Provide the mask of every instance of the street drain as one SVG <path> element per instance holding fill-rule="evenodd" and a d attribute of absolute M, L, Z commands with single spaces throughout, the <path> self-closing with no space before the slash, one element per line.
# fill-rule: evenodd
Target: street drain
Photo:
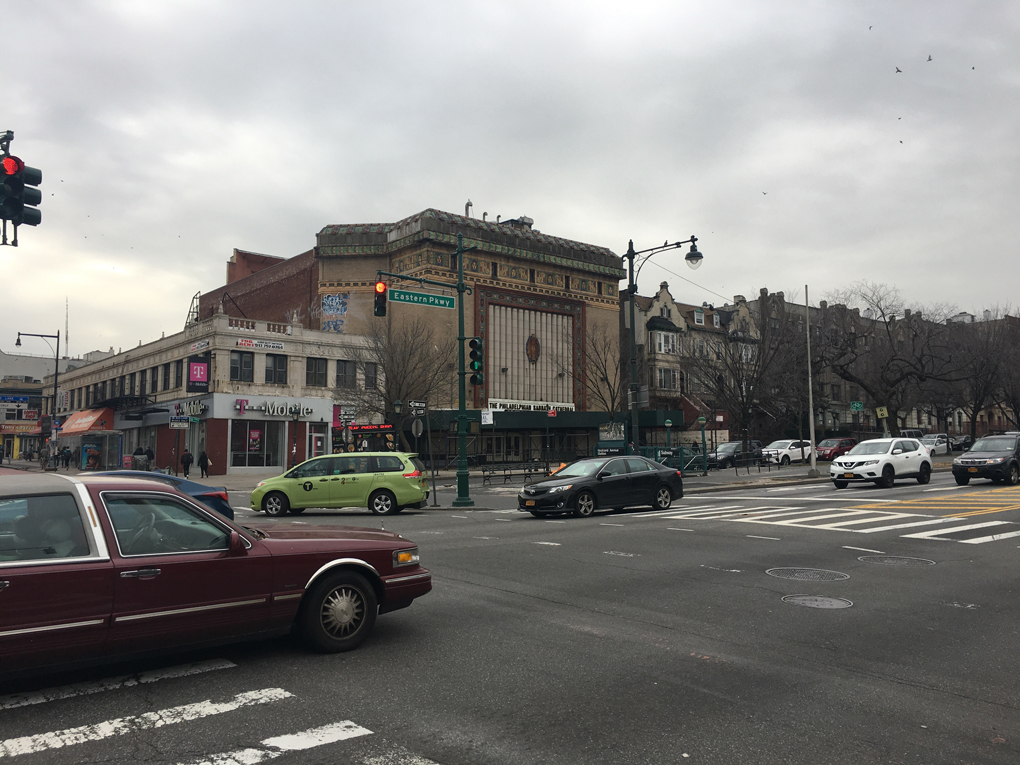
<path fill-rule="evenodd" d="M 935 561 L 920 558 L 893 556 L 861 556 L 858 560 L 869 563 L 894 566 L 922 566 L 935 565 Z"/>
<path fill-rule="evenodd" d="M 848 579 L 850 575 L 843 573 L 834 571 L 802 568 L 775 568 L 769 569 L 764 572 L 772 577 L 805 581 L 839 581 Z"/>
<path fill-rule="evenodd" d="M 853 603 L 849 600 L 840 598 L 835 598 L 812 595 L 790 595 L 782 598 L 782 601 L 790 604 L 815 608 L 826 609 L 839 609 L 852 607 Z"/>

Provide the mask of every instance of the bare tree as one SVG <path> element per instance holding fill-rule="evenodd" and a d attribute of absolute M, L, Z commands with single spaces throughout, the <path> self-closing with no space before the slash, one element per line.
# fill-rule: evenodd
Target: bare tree
<path fill-rule="evenodd" d="M 584 388 L 588 410 L 609 412 L 611 420 L 626 408 L 626 394 L 629 383 L 628 366 L 621 363 L 621 348 L 620 337 L 615 328 L 602 323 L 588 323 L 585 332 L 585 362 L 583 368 L 579 368 L 571 358 L 554 357 L 553 362 L 559 372 L 574 380 L 580 380 Z M 571 339 L 568 330 L 566 340 Z M 569 347 L 568 341 L 564 346 Z"/>
<path fill-rule="evenodd" d="M 957 373 L 949 333 L 944 320 L 950 309 L 938 306 L 931 308 L 926 319 L 919 310 L 906 308 L 896 288 L 862 282 L 829 296 L 832 304 L 825 307 L 819 349 L 824 365 L 843 380 L 857 385 L 876 407 L 885 406 L 891 411 L 890 429 L 898 435 L 900 423 L 894 413 L 910 410 L 919 399 L 921 386 L 932 381 L 956 379 Z"/>
<path fill-rule="evenodd" d="M 970 420 L 972 437 L 976 437 L 978 414 L 998 401 L 1003 389 L 1003 373 L 1008 351 L 1009 326 L 1002 319 L 1002 312 L 997 308 L 986 314 L 986 320 L 974 323 L 953 323 L 948 325 L 954 359 L 958 372 L 951 384 L 955 394 L 957 406 L 965 412 Z"/>
<path fill-rule="evenodd" d="M 1020 318 L 1013 316 L 1005 315 L 1002 320 L 1004 341 L 1002 347 L 1002 363 L 999 393 L 998 397 L 1002 407 L 1006 410 L 1012 427 L 1016 428 L 1020 427 Z"/>
<path fill-rule="evenodd" d="M 368 336 L 369 345 L 360 355 L 359 362 L 376 364 L 377 375 L 375 388 L 347 384 L 334 390 L 334 399 L 355 404 L 360 417 L 379 413 L 385 417 L 392 413 L 394 401 L 401 400 L 405 407 L 409 401 L 417 399 L 428 400 L 433 407 L 451 400 L 456 378 L 457 342 L 447 337 L 441 337 L 433 326 L 421 319 L 396 324 L 388 321 L 375 328 Z"/>

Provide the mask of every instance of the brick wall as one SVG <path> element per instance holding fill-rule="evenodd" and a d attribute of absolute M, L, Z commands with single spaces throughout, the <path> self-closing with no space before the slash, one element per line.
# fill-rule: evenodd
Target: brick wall
<path fill-rule="evenodd" d="M 222 304 L 223 313 L 229 316 L 281 323 L 299 323 L 304 327 L 318 329 L 318 266 L 312 250 L 270 266 L 200 296 L 199 301 L 199 320 L 206 319 L 216 314 Z M 314 310 L 315 326 L 311 326 L 310 314 Z"/>

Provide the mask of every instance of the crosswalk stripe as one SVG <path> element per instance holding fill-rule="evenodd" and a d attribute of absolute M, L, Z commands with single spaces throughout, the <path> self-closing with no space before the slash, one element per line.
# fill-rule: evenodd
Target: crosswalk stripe
<path fill-rule="evenodd" d="M 34 753 L 106 739 L 225 713 L 249 706 L 268 703 L 294 696 L 281 688 L 269 688 L 239 694 L 229 701 L 218 703 L 205 701 L 142 714 L 109 720 L 100 723 L 0 741 L 0 758 Z"/>
<path fill-rule="evenodd" d="M 954 533 L 1009 524 L 1002 521 L 993 521 L 983 523 L 939 529 L 911 534 L 903 535 L 906 538 L 945 538 L 944 534 Z"/>
<path fill-rule="evenodd" d="M 1020 531 L 1016 531 L 1000 534 L 995 534 L 988 536 L 971 539 L 962 540 L 952 540 L 967 544 L 978 544 L 987 542 L 998 541 L 1004 539 L 1012 538 L 1020 536 Z"/>
<path fill-rule="evenodd" d="M 104 679 L 99 681 L 78 683 L 34 693 L 16 694 L 0 697 L 0 710 L 6 710 L 80 696 L 85 696 L 97 693 L 170 679 L 185 677 L 223 669 L 236 667 L 235 663 L 222 659 L 214 659 L 206 661 L 193 663 L 131 675 L 127 675 Z"/>
<path fill-rule="evenodd" d="M 342 721 L 297 733 L 268 738 L 260 742 L 260 748 L 252 747 L 206 756 L 178 764 L 181 765 L 254 765 L 278 757 L 286 752 L 307 750 L 323 745 L 366 735 L 372 735 L 371 731 L 351 721 Z"/>
<path fill-rule="evenodd" d="M 949 522 L 957 519 L 950 517 L 945 518 L 940 518 L 924 521 L 914 522 L 903 524 L 864 529 L 860 529 L 858 533 L 873 533 L 882 531 L 895 530 L 920 526 Z"/>
<path fill-rule="evenodd" d="M 877 515 L 872 511 L 854 511 L 865 515 L 865 517 L 851 520 L 840 521 L 832 524 L 826 524 L 826 526 L 819 528 L 829 528 L 842 527 L 867 523 L 871 523 L 892 520 L 897 518 L 916 517 L 920 517 L 916 514 L 881 514 Z"/>
<path fill-rule="evenodd" d="M 809 517 L 776 521 L 775 525 L 802 525 L 807 524 L 812 521 L 841 517 L 855 514 L 854 511 L 842 511 L 840 512 L 829 512 L 824 515 L 820 515 Z M 822 528 L 819 525 L 814 528 Z"/>

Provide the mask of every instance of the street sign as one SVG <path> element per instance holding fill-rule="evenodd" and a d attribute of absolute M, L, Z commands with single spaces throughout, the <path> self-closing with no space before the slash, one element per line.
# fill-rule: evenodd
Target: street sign
<path fill-rule="evenodd" d="M 490 407 L 490 409 L 481 409 L 481 425 L 493 425 L 493 411 Z"/>
<path fill-rule="evenodd" d="M 888 411 L 887 407 L 876 407 L 876 416 L 880 419 L 888 419 Z"/>
<path fill-rule="evenodd" d="M 850 404 L 850 411 L 855 412 L 862 412 L 864 407 L 862 401 L 851 401 Z"/>
<path fill-rule="evenodd" d="M 191 417 L 187 416 L 169 416 L 169 427 L 172 429 L 188 429 Z"/>
<path fill-rule="evenodd" d="M 437 307 L 451 309 L 455 309 L 455 298 L 452 296 L 445 296 L 394 289 L 389 289 L 389 301 L 394 302 L 409 303 L 433 307 Z"/>
<path fill-rule="evenodd" d="M 409 406 L 413 408 L 418 408 L 423 409 L 427 407 L 427 400 L 409 400 Z"/>
<path fill-rule="evenodd" d="M 422 421 L 416 417 L 412 423 L 411 429 L 412 433 L 415 438 L 419 438 L 424 430 Z"/>

